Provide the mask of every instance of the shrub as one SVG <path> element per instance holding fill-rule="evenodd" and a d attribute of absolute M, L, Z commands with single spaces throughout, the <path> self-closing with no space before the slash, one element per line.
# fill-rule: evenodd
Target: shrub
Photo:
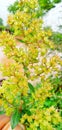
<path fill-rule="evenodd" d="M 14 30 L 14 34 L 12 35 L 5 31 L 3 31 L 0 35 L 0 45 L 3 46 L 4 52 L 7 57 L 7 60 L 3 62 L 5 63 L 1 65 L 0 66 L 0 71 L 2 71 L 3 76 L 7 77 L 5 78 L 7 79 L 3 81 L 1 88 L 0 86 L 0 105 L 7 115 L 11 116 L 11 125 L 13 129 L 20 121 L 20 123 L 25 125 L 27 130 L 52 130 L 56 130 L 57 125 L 59 125 L 61 121 L 61 117 L 57 109 L 53 104 L 50 106 L 45 107 L 45 103 L 47 98 L 51 98 L 54 94 L 54 86 L 50 80 L 51 76 L 53 81 L 55 76 L 56 77 L 57 77 L 61 70 L 58 66 L 60 66 L 61 68 L 62 62 L 62 61 L 60 57 L 56 55 L 52 56 L 48 58 L 48 54 L 47 56 L 48 50 L 54 49 L 54 45 L 53 42 L 48 39 L 48 35 L 50 35 L 50 33 L 46 34 L 48 33 L 42 29 L 42 19 L 37 15 L 39 10 L 39 8 L 38 1 L 32 0 L 22 0 L 18 2 L 20 7 L 21 5 L 21 10 L 18 10 L 14 15 L 10 15 L 8 19 L 8 22 L 10 26 Z M 19 39 L 19 43 L 23 45 L 22 46 L 18 48 L 17 44 L 16 39 Z"/>

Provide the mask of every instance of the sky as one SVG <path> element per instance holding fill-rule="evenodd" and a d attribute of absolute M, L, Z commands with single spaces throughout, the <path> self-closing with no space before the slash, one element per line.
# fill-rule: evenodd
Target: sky
<path fill-rule="evenodd" d="M 5 25 L 6 23 L 8 14 L 8 10 L 7 9 L 9 5 L 15 2 L 15 0 L 0 0 L 0 16 L 4 21 Z"/>
<path fill-rule="evenodd" d="M 44 25 L 47 26 L 45 25 L 50 26 L 51 26 L 53 30 L 57 31 L 58 30 L 58 26 L 61 25 L 62 25 L 62 2 L 58 4 L 56 4 L 56 7 L 52 9 L 47 13 L 43 19 L 44 19 Z M 16 0 L 0 0 L 0 17 L 4 20 L 4 24 L 6 24 L 8 14 L 8 10 L 7 9 L 9 5 L 14 3 Z M 61 28 L 59 31 L 62 32 Z"/>
<path fill-rule="evenodd" d="M 60 30 L 58 26 L 61 25 L 62 25 L 62 2 L 58 4 L 56 4 L 56 7 L 51 9 L 46 15 L 44 18 L 45 24 L 45 25 L 50 26 L 52 26 L 52 29 L 56 31 L 59 30 L 57 31 L 62 32 L 62 31 L 61 27 Z"/>

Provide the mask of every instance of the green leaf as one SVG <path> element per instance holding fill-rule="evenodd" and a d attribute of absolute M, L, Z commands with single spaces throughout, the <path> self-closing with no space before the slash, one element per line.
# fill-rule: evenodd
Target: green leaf
<path fill-rule="evenodd" d="M 58 130 L 62 130 L 62 123 L 60 123 L 57 127 L 56 129 Z"/>
<path fill-rule="evenodd" d="M 17 125 L 19 123 L 21 115 L 19 111 L 17 110 L 15 110 L 11 118 L 11 128 L 14 129 Z"/>
<path fill-rule="evenodd" d="M 40 127 L 38 127 L 37 130 L 40 130 Z"/>
<path fill-rule="evenodd" d="M 0 111 L 0 115 L 4 114 L 5 113 L 2 109 L 2 111 Z"/>
<path fill-rule="evenodd" d="M 30 83 L 28 81 L 28 85 L 29 87 L 31 92 L 35 92 L 34 86 Z"/>

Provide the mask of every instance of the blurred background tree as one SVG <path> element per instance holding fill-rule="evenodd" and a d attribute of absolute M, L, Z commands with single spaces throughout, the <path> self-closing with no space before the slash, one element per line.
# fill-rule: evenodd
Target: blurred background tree
<path fill-rule="evenodd" d="M 4 19 L 0 18 L 0 26 L 3 25 L 3 20 Z"/>
<path fill-rule="evenodd" d="M 50 10 L 51 8 L 55 7 L 55 4 L 61 2 L 61 0 L 51 0 L 53 1 L 49 0 L 38 0 L 39 2 L 39 4 L 41 8 L 41 10 L 45 11 L 45 12 Z"/>
<path fill-rule="evenodd" d="M 57 32 L 53 32 L 51 38 L 50 36 L 51 40 L 53 40 L 56 45 L 56 48 L 60 51 L 62 52 L 62 33 Z"/>
<path fill-rule="evenodd" d="M 0 20 L 0 31 L 4 30 L 5 28 L 3 23 L 3 19 L 1 17 Z"/>

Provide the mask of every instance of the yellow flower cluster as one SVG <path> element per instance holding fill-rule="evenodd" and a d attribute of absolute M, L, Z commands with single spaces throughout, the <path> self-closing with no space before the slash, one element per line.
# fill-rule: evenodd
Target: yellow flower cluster
<path fill-rule="evenodd" d="M 4 31 L 2 31 L 2 34 L 0 31 L 0 44 L 3 46 L 8 46 L 9 44 L 9 47 L 12 47 L 12 50 L 15 45 L 15 41 L 14 36 L 9 34 L 8 32 Z"/>
<path fill-rule="evenodd" d="M 45 130 L 50 130 L 48 129 L 52 130 L 55 129 L 53 130 L 57 130 L 56 129 L 52 127 L 51 123 L 53 123 L 55 125 L 56 124 L 57 126 L 57 123 L 61 121 L 61 119 L 58 113 L 53 106 L 51 107 L 48 109 L 48 108 L 45 110 L 40 110 L 40 112 L 38 108 L 36 111 L 33 109 L 34 113 L 33 112 L 31 116 L 28 116 L 26 113 L 21 120 L 22 125 L 27 119 L 27 122 L 29 122 L 29 125 L 27 126 L 27 130 L 37 130 L 39 128 Z"/>
<path fill-rule="evenodd" d="M 38 0 L 34 1 L 36 0 L 20 0 L 19 3 L 20 6 L 24 6 L 25 9 L 25 4 L 28 9 L 28 7 L 32 9 L 38 8 Z"/>

